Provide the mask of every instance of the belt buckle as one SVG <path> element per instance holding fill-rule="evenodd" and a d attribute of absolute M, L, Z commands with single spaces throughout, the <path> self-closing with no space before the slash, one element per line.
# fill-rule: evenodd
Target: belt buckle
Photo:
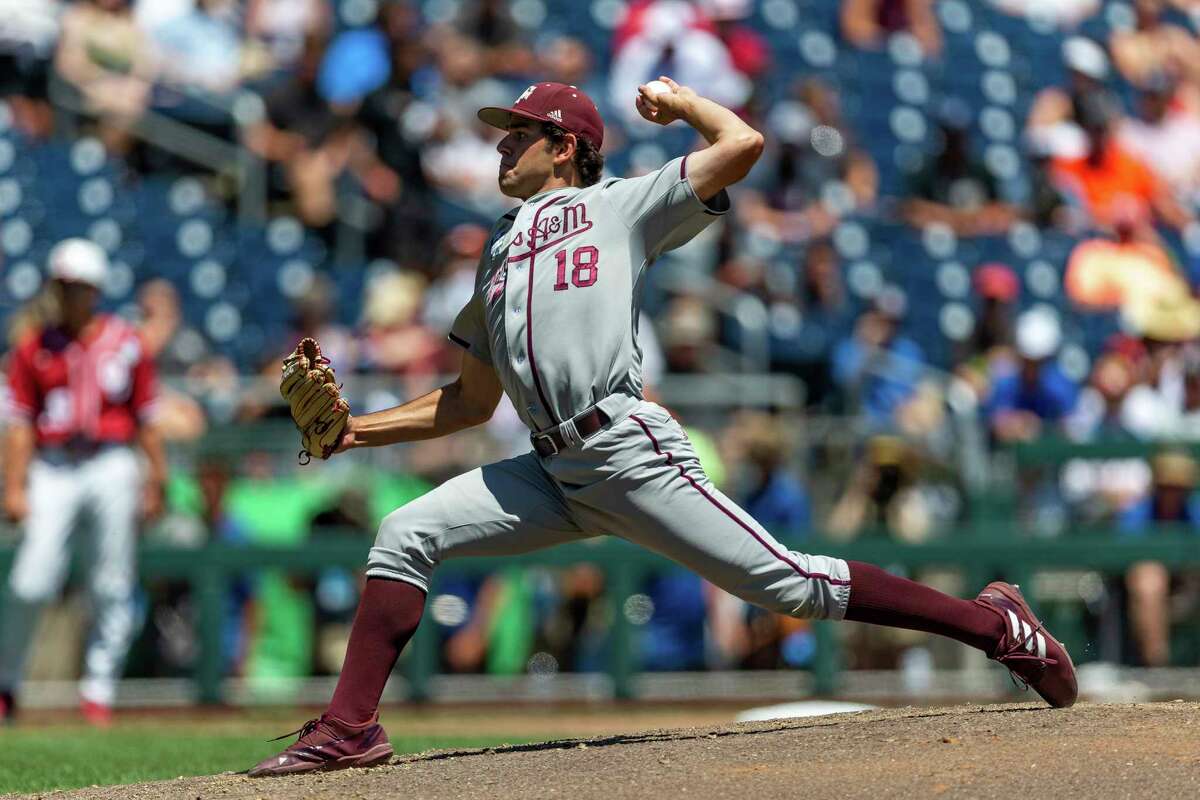
<path fill-rule="evenodd" d="M 547 457 L 559 454 L 560 450 L 557 444 L 554 440 L 552 436 L 545 434 L 535 436 L 535 449 L 536 447 L 536 441 L 544 441 L 549 443 L 551 449 L 550 453 L 546 454 Z"/>

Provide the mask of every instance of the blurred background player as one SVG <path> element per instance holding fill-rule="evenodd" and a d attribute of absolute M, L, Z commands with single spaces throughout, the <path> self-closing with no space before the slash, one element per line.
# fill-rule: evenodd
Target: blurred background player
<path fill-rule="evenodd" d="M 49 283 L 43 293 L 16 318 L 11 335 L 14 341 L 9 375 L 10 405 L 5 454 L 4 513 L 12 520 L 24 523 L 24 535 L 8 580 L 9 593 L 0 624 L 0 715 L 10 720 L 15 712 L 14 697 L 43 605 L 55 596 L 65 579 L 69 562 L 68 538 L 77 522 L 91 535 L 90 586 L 94 619 L 86 650 L 80 693 L 82 713 L 93 725 L 109 723 L 116 685 L 135 629 L 136 537 L 139 510 L 152 517 L 160 512 L 166 468 L 164 449 L 151 419 L 157 390 L 155 369 L 135 328 L 120 318 L 96 312 L 109 263 L 103 249 L 88 241 L 70 238 L 53 247 L 48 258 Z M 134 444 L 145 453 L 148 470 L 145 478 Z"/>
<path fill-rule="evenodd" d="M 1176 614 L 1173 606 L 1188 605 L 1172 601 L 1186 594 L 1194 598 L 1197 590 L 1195 571 L 1173 575 L 1170 566 L 1159 561 L 1147 560 L 1130 565 L 1125 576 L 1130 632 L 1139 662 L 1149 667 L 1161 667 L 1170 665 L 1171 627 Z M 1152 483 L 1146 494 L 1122 513 L 1118 525 L 1127 538 L 1144 538 L 1153 534 L 1155 523 L 1171 525 L 1193 533 L 1200 518 L 1200 499 L 1196 496 L 1197 462 L 1185 452 L 1167 450 L 1156 455 L 1151 461 Z"/>

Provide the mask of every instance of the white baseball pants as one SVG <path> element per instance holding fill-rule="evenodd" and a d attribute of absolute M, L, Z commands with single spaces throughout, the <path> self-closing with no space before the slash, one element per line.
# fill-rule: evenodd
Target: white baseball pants
<path fill-rule="evenodd" d="M 36 458 L 31 465 L 29 479 L 30 512 L 8 582 L 9 589 L 0 626 L 0 687 L 14 689 L 22 677 L 31 639 L 43 606 L 58 594 L 70 564 L 68 540 L 77 522 L 89 536 L 86 562 L 89 566 L 89 584 L 94 618 L 86 649 L 80 693 L 84 699 L 111 706 L 135 630 L 136 543 L 141 481 L 139 460 L 131 447 L 113 447 L 77 464 L 57 465 Z"/>

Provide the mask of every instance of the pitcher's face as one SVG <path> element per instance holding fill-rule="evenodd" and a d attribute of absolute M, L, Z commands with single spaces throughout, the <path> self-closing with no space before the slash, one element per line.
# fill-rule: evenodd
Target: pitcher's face
<path fill-rule="evenodd" d="M 545 136 L 539 123 L 514 117 L 509 125 L 507 133 L 496 147 L 501 156 L 498 179 L 501 192 L 510 197 L 525 199 L 539 192 L 554 172 L 554 153 L 546 144 Z"/>

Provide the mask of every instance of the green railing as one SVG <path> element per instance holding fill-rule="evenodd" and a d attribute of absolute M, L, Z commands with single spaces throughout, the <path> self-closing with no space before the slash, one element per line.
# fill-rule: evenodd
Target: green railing
<path fill-rule="evenodd" d="M 1089 460 L 1147 458 L 1164 449 L 1187 452 L 1196 458 L 1200 458 L 1200 442 L 1148 442 L 1135 439 L 1110 439 L 1086 443 L 1079 443 L 1055 437 L 1044 437 L 1035 441 L 1010 445 L 1006 448 L 1014 457 L 1018 468 L 1059 465 L 1073 459 Z"/>
<path fill-rule="evenodd" d="M 1014 535 L 1012 526 L 1002 523 L 985 523 L 957 530 L 951 537 L 914 546 L 877 538 L 844 543 L 789 539 L 797 549 L 915 570 L 933 565 L 962 569 L 969 587 L 980 587 L 996 576 L 1024 584 L 1040 570 L 1092 569 L 1116 573 L 1136 561 L 1153 560 L 1178 565 L 1200 565 L 1200 535 L 1165 528 L 1151 537 L 1130 539 L 1108 530 L 1050 540 L 1030 540 Z M 200 549 L 174 549 L 146 546 L 139 552 L 142 579 L 171 578 L 184 580 L 192 585 L 198 615 L 197 626 L 201 642 L 195 676 L 198 700 L 205 703 L 222 702 L 221 625 L 224 598 L 234 576 L 264 569 L 280 570 L 292 574 L 311 574 L 330 567 L 363 568 L 370 542 L 366 538 L 355 541 L 311 541 L 298 548 L 272 548 L 210 544 Z M 623 612 L 625 600 L 637 591 L 646 575 L 669 564 L 665 559 L 619 539 L 604 539 L 565 545 L 535 553 L 501 559 L 475 558 L 450 561 L 440 566 L 435 580 L 453 574 L 478 574 L 505 565 L 559 567 L 582 562 L 593 563 L 604 572 L 612 627 L 608 670 L 617 698 L 632 698 L 636 656 L 632 624 Z M 405 664 L 412 699 L 423 700 L 429 697 L 429 681 L 437 669 L 436 628 L 427 622 L 418 629 Z M 813 669 L 815 690 L 822 695 L 836 693 L 841 660 L 839 640 L 828 621 L 816 623 L 817 653 Z M 8 572 L 14 551 L 0 548 L 0 575 Z M 1047 625 L 1056 626 L 1051 613 Z M 1067 641 L 1069 647 L 1084 643 Z"/>

